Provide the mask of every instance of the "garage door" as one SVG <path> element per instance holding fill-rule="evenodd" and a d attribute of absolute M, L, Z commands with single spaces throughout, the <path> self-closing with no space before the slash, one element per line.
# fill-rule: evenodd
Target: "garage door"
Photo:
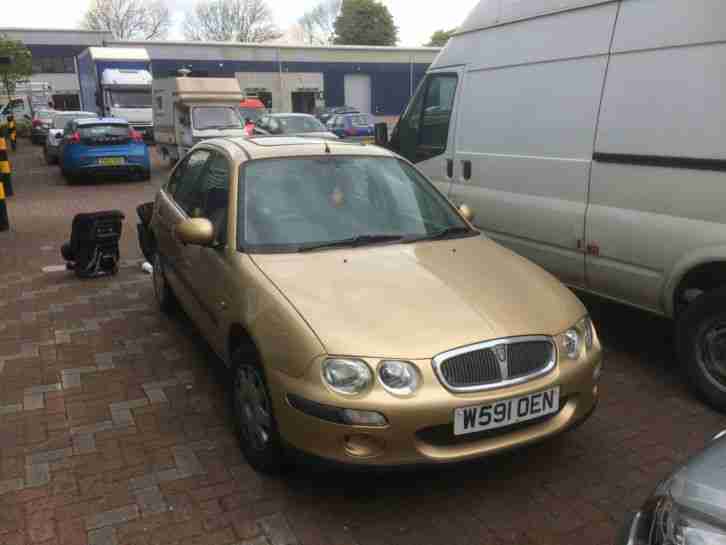
<path fill-rule="evenodd" d="M 369 75 L 359 74 L 351 74 L 345 76 L 345 105 L 355 107 L 361 112 L 366 113 L 371 113 L 371 79 Z"/>

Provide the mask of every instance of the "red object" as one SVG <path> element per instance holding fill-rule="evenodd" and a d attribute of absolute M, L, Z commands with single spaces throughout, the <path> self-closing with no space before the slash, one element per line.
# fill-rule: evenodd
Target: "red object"
<path fill-rule="evenodd" d="M 79 132 L 75 132 L 70 136 L 69 141 L 72 143 L 80 143 L 81 139 L 80 134 Z"/>
<path fill-rule="evenodd" d="M 42 124 L 42 122 L 38 119 L 37 118 L 32 120 L 32 127 L 36 127 Z"/>
<path fill-rule="evenodd" d="M 244 128 L 246 136 L 251 136 L 254 134 L 254 130 L 255 124 L 253 123 L 246 123 Z"/>
<path fill-rule="evenodd" d="M 265 109 L 265 105 L 259 99 L 255 98 L 248 98 L 240 102 L 240 107 L 244 108 L 257 109 Z"/>
<path fill-rule="evenodd" d="M 129 134 L 130 138 L 134 141 L 139 142 L 143 141 L 143 136 L 140 132 L 135 130 L 132 128 L 129 129 Z"/>
<path fill-rule="evenodd" d="M 348 136 L 355 136 L 356 134 L 356 130 L 352 128 L 347 128 L 345 131 Z"/>

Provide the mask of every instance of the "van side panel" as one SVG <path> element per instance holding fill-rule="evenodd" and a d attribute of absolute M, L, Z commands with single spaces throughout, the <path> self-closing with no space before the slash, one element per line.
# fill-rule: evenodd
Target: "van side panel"
<path fill-rule="evenodd" d="M 469 182 L 457 180 L 452 187 L 453 199 L 471 205 L 476 212 L 475 223 L 498 241 L 538 263 L 568 284 L 583 286 L 585 280 L 583 247 L 588 185 L 598 111 L 617 6 L 609 4 L 553 16 L 540 18 L 461 36 L 469 40 L 478 35 L 479 45 L 469 44 L 469 51 L 477 51 L 477 58 L 472 58 L 466 80 L 456 138 L 456 162 L 471 161 L 473 175 Z M 490 66 L 497 61 L 503 66 Z"/>
<path fill-rule="evenodd" d="M 598 245 L 599 256 L 589 255 L 585 261 L 588 288 L 666 314 L 671 314 L 674 283 L 670 280 L 677 264 L 691 254 L 726 244 L 723 205 L 726 200 L 726 171 L 726 149 L 723 138 L 726 115 L 723 91 L 726 87 L 726 43 L 702 44 L 715 39 L 726 39 L 726 30 L 723 25 L 726 8 L 720 1 L 631 0 L 622 4 L 614 47 L 620 51 L 612 56 L 604 95 L 593 168 L 587 226 L 588 243 Z M 626 47 L 655 49 L 626 51 Z M 723 260 L 719 253 L 713 260 Z"/>

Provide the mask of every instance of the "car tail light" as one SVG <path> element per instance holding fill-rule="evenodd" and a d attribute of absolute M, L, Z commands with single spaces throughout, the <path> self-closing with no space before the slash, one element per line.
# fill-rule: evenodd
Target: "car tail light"
<path fill-rule="evenodd" d="M 130 138 L 134 141 L 139 142 L 143 141 L 143 136 L 140 132 L 135 130 L 131 128 L 130 130 L 129 128 L 129 134 Z"/>
<path fill-rule="evenodd" d="M 76 131 L 69 137 L 69 141 L 72 143 L 80 143 L 81 141 L 80 133 L 77 131 Z"/>
<path fill-rule="evenodd" d="M 43 123 L 38 119 L 33 119 L 31 125 L 32 123 L 32 127 L 37 127 Z"/>

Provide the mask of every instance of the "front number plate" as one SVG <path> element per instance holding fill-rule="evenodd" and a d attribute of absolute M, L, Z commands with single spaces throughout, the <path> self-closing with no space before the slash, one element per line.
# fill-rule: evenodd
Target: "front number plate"
<path fill-rule="evenodd" d="M 123 157 L 108 157 L 104 158 L 98 158 L 98 164 L 104 166 L 117 166 L 124 165 L 125 161 Z"/>
<path fill-rule="evenodd" d="M 558 412 L 559 408 L 559 386 L 552 389 L 523 396 L 494 402 L 490 404 L 455 409 L 454 434 L 461 435 L 500 428 L 538 418 Z"/>

